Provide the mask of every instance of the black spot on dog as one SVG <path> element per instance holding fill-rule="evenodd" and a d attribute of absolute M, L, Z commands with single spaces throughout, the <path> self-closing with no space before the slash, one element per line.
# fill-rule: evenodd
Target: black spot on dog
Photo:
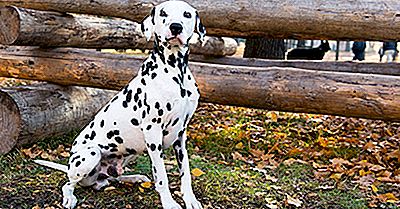
<path fill-rule="evenodd" d="M 72 163 L 76 160 L 80 158 L 80 155 L 78 155 L 76 156 L 71 159 L 71 163 Z"/>
<path fill-rule="evenodd" d="M 153 172 L 156 173 L 157 173 L 156 167 L 154 165 L 153 167 Z"/>
<path fill-rule="evenodd" d="M 104 121 L 103 119 L 100 123 L 100 127 L 103 128 L 104 126 Z"/>
<path fill-rule="evenodd" d="M 158 118 L 157 121 L 158 124 L 162 123 L 161 122 L 161 118 Z"/>
<path fill-rule="evenodd" d="M 91 122 L 90 127 L 91 128 L 93 128 L 94 124 L 94 122 Z"/>
<path fill-rule="evenodd" d="M 115 122 L 112 124 L 117 125 L 117 122 L 113 121 Z"/>
<path fill-rule="evenodd" d="M 170 66 L 174 68 L 175 68 L 176 64 L 175 66 L 176 60 L 176 58 L 174 54 L 172 54 L 168 57 L 168 61 L 167 61 Z"/>
<path fill-rule="evenodd" d="M 184 157 L 182 150 L 179 150 L 179 161 L 182 162 Z"/>
<path fill-rule="evenodd" d="M 97 169 L 96 168 L 92 169 L 89 173 L 88 176 L 91 177 L 97 173 Z"/>
<path fill-rule="evenodd" d="M 110 101 L 112 102 L 116 101 L 118 98 L 118 96 L 116 96 Z"/>
<path fill-rule="evenodd" d="M 80 167 L 78 166 L 82 163 L 79 161 L 77 161 L 75 165 L 75 167 Z"/>
<path fill-rule="evenodd" d="M 116 168 L 114 167 L 116 166 L 109 166 L 107 170 L 107 174 L 110 176 L 114 177 L 118 177 L 119 176 Z"/>
<path fill-rule="evenodd" d="M 165 73 L 168 73 L 169 72 L 166 67 L 164 70 Z"/>
<path fill-rule="evenodd" d="M 171 104 L 169 103 L 167 103 L 166 107 L 168 111 L 171 111 L 172 109 Z"/>
<path fill-rule="evenodd" d="M 173 121 L 172 126 L 175 126 L 179 120 L 179 118 L 177 118 Z"/>
<path fill-rule="evenodd" d="M 153 79 L 158 75 L 156 73 L 152 73 L 151 75 L 151 79 Z"/>
<path fill-rule="evenodd" d="M 123 139 L 121 137 L 117 136 L 118 137 L 115 137 L 116 142 L 120 144 L 124 143 L 123 142 Z"/>
<path fill-rule="evenodd" d="M 108 159 L 113 159 L 117 157 L 117 155 L 113 153 L 107 156 Z"/>
<path fill-rule="evenodd" d="M 186 95 L 186 91 L 182 88 L 181 89 L 181 96 L 183 99 Z"/>
<path fill-rule="evenodd" d="M 165 136 L 169 134 L 170 133 L 166 130 L 163 130 L 162 134 L 163 132 L 163 136 Z"/>
<path fill-rule="evenodd" d="M 181 140 L 176 140 L 173 144 L 173 146 L 176 150 L 176 148 L 180 148 L 181 146 Z"/>
<path fill-rule="evenodd" d="M 145 87 L 146 85 L 146 83 L 144 78 L 143 79 L 142 77 L 141 82 Z"/>
<path fill-rule="evenodd" d="M 128 103 L 125 101 L 123 101 L 122 104 L 123 107 L 126 108 L 128 107 Z"/>
<path fill-rule="evenodd" d="M 162 149 L 162 145 L 160 143 L 158 146 L 158 150 L 161 151 Z"/>
<path fill-rule="evenodd" d="M 142 118 L 144 119 L 146 116 L 146 111 L 144 109 L 142 113 Z"/>
<path fill-rule="evenodd" d="M 132 120 L 131 118 L 131 122 L 134 126 L 138 126 L 139 124 L 138 120 L 134 118 Z"/>
<path fill-rule="evenodd" d="M 188 76 L 188 80 L 191 80 L 191 76 L 189 74 Z"/>
<path fill-rule="evenodd" d="M 92 151 L 91 154 L 92 156 L 96 155 L 96 153 Z"/>
<path fill-rule="evenodd" d="M 74 141 L 72 145 L 75 146 L 77 143 L 77 141 Z"/>
<path fill-rule="evenodd" d="M 161 185 L 164 183 L 161 181 L 158 183 Z"/>
<path fill-rule="evenodd" d="M 161 109 L 158 110 L 158 115 L 161 116 L 163 115 L 163 110 Z"/>
<path fill-rule="evenodd" d="M 97 181 L 101 181 L 107 179 L 108 177 L 109 176 L 103 173 L 100 173 L 97 178 Z"/>
<path fill-rule="evenodd" d="M 108 146 L 114 148 L 119 147 L 114 143 L 109 143 Z"/>
<path fill-rule="evenodd" d="M 152 126 L 150 125 L 149 124 L 146 128 L 146 130 L 150 130 Z"/>
<path fill-rule="evenodd" d="M 158 109 L 160 108 L 160 106 L 159 102 L 156 102 L 155 104 L 155 108 Z"/>
<path fill-rule="evenodd" d="M 183 130 L 178 133 L 178 137 L 182 137 L 184 132 Z"/>
<path fill-rule="evenodd" d="M 107 112 L 109 107 L 111 106 L 109 105 L 107 105 L 104 110 L 104 112 Z"/>
<path fill-rule="evenodd" d="M 82 158 L 82 161 L 85 161 L 85 158 Z"/>
<path fill-rule="evenodd" d="M 131 148 L 126 148 L 126 151 L 131 155 L 136 155 L 137 153 L 137 151 L 135 149 Z"/>
<path fill-rule="evenodd" d="M 151 144 L 150 147 L 151 151 L 153 151 L 153 153 L 156 149 L 156 145 L 155 144 Z"/>
<path fill-rule="evenodd" d="M 89 134 L 87 134 L 83 137 L 86 139 L 89 139 L 90 135 L 89 137 Z"/>
<path fill-rule="evenodd" d="M 85 139 L 82 143 L 82 144 L 86 144 L 87 142 Z"/>
<path fill-rule="evenodd" d="M 113 148 L 109 150 L 111 151 L 109 152 L 118 152 L 118 148 Z"/>
<path fill-rule="evenodd" d="M 155 119 L 154 117 L 152 120 L 153 123 L 156 123 L 157 121 L 156 117 Z"/>
<path fill-rule="evenodd" d="M 95 140 L 94 139 L 96 135 L 96 132 L 94 131 L 92 131 L 89 139 L 91 140 Z"/>
<path fill-rule="evenodd" d="M 190 97 L 192 93 L 188 90 L 187 89 L 187 93 L 188 97 Z"/>
<path fill-rule="evenodd" d="M 135 111 L 137 111 L 137 106 L 135 104 L 133 107 L 134 112 Z"/>

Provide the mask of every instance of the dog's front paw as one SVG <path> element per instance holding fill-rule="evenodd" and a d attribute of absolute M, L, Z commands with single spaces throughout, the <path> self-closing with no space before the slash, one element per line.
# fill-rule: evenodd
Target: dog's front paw
<path fill-rule="evenodd" d="M 162 197 L 161 199 L 162 205 L 164 209 L 182 209 L 182 208 L 171 196 L 169 197 Z"/>
<path fill-rule="evenodd" d="M 193 193 L 188 194 L 184 195 L 183 194 L 183 199 L 185 203 L 186 209 L 203 209 L 203 208 L 200 202 L 198 201 Z"/>
<path fill-rule="evenodd" d="M 75 207 L 77 203 L 77 198 L 73 195 L 69 195 L 71 196 L 65 196 L 63 199 L 63 206 L 66 208 L 71 209 L 75 208 Z"/>

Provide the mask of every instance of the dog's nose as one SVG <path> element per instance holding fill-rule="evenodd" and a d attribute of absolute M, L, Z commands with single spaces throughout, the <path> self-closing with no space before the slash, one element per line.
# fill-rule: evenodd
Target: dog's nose
<path fill-rule="evenodd" d="M 183 28 L 183 26 L 179 23 L 172 23 L 170 26 L 170 30 L 173 36 L 174 34 L 175 36 L 180 34 L 182 32 Z"/>

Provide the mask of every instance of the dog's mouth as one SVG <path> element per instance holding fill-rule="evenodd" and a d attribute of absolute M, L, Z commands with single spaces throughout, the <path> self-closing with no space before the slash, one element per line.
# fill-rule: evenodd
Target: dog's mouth
<path fill-rule="evenodd" d="M 172 36 L 174 37 L 166 38 L 166 40 L 170 45 L 175 46 L 180 46 L 184 45 L 183 41 L 177 36 Z"/>

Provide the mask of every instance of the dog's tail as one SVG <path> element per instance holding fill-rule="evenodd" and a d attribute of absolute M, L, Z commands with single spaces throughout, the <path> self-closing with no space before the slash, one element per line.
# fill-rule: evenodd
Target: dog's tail
<path fill-rule="evenodd" d="M 67 173 L 68 168 L 66 167 L 68 166 L 64 165 L 48 161 L 40 160 L 34 160 L 35 163 L 48 167 L 61 171 L 65 173 Z"/>

